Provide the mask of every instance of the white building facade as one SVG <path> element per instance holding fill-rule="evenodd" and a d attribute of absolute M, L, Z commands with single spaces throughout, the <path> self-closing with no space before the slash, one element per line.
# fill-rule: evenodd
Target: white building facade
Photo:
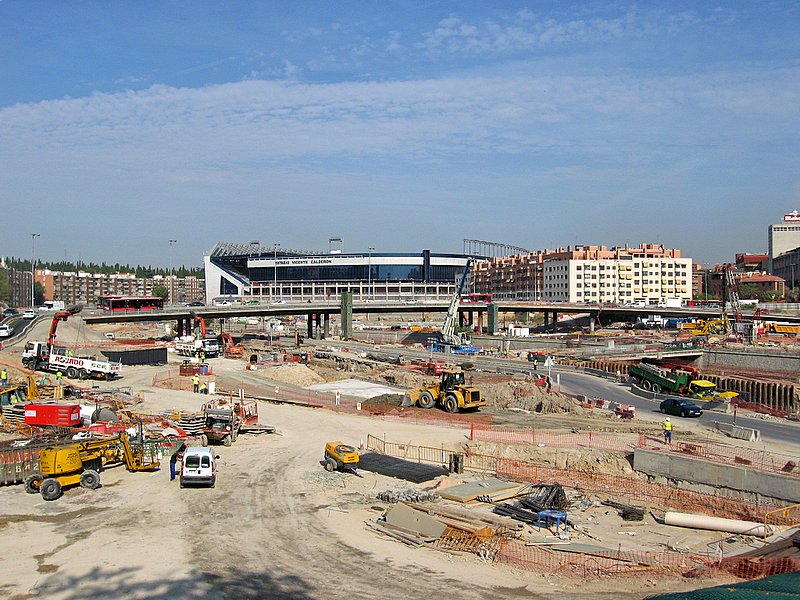
<path fill-rule="evenodd" d="M 656 257 L 628 257 L 609 259 L 558 259 L 545 261 L 543 265 L 543 289 L 542 300 L 551 302 L 627 304 L 632 303 L 643 303 L 652 305 L 678 299 L 687 303 L 692 297 L 692 260 L 688 258 Z"/>

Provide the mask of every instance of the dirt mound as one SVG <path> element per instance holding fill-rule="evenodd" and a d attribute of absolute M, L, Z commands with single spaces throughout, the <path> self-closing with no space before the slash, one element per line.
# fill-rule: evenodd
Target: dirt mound
<path fill-rule="evenodd" d="M 276 366 L 263 368 L 255 372 L 264 377 L 273 380 L 300 387 L 306 387 L 326 382 L 326 380 L 307 366 L 302 364 L 290 363 L 288 364 L 280 364 Z"/>
<path fill-rule="evenodd" d="M 377 404 L 393 406 L 401 406 L 404 396 L 403 394 L 383 394 L 365 400 L 362 402 L 369 404 Z"/>
<path fill-rule="evenodd" d="M 556 448 L 527 445 L 511 445 L 471 442 L 468 445 L 471 451 L 477 454 L 484 454 L 519 460 L 557 468 L 581 472 L 629 476 L 635 473 L 629 461 L 621 454 L 595 448 L 573 449 Z M 570 482 L 559 482 L 568 486 Z"/>

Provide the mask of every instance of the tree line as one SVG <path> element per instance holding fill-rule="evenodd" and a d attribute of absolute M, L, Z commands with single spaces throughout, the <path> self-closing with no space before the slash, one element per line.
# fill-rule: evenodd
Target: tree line
<path fill-rule="evenodd" d="M 109 275 L 117 273 L 132 273 L 138 278 L 146 278 L 158 275 L 167 276 L 170 272 L 169 268 L 115 263 L 113 264 L 86 262 L 75 263 L 66 261 L 36 261 L 37 269 L 48 269 L 53 271 L 70 272 L 86 272 L 92 274 L 102 274 Z M 203 278 L 205 270 L 201 267 L 189 267 L 183 265 L 174 267 L 172 271 L 177 277 L 195 276 Z M 31 260 L 11 257 L 5 259 L 6 266 L 20 271 L 31 271 Z"/>

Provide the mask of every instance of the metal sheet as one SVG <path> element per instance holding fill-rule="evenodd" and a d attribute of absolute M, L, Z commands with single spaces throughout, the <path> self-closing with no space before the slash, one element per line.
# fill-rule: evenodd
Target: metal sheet
<path fill-rule="evenodd" d="M 393 525 L 412 531 L 419 533 L 422 537 L 439 539 L 445 531 L 446 526 L 436 519 L 419 511 L 402 504 L 398 504 L 387 509 L 386 514 L 386 522 Z"/>

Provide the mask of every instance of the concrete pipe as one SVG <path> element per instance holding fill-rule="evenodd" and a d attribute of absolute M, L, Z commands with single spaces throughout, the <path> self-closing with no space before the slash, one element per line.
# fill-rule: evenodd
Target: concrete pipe
<path fill-rule="evenodd" d="M 666 512 L 664 519 L 665 523 L 668 525 L 724 532 L 736 534 L 757 536 L 760 537 L 765 537 L 765 527 L 763 523 L 737 520 L 694 514 L 671 512 Z"/>

